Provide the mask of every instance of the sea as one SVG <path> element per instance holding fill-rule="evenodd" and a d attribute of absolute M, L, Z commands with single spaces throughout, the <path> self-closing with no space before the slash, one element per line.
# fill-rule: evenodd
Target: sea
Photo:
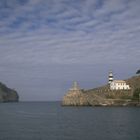
<path fill-rule="evenodd" d="M 60 102 L 20 102 L 18 103 L 0 103 L 0 140 L 140 140 L 140 107 L 62 107 Z"/>

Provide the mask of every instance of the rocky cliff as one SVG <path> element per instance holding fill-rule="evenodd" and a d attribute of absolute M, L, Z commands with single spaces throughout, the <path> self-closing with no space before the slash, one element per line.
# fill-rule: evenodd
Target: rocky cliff
<path fill-rule="evenodd" d="M 69 106 L 124 106 L 135 105 L 139 105 L 139 102 L 135 101 L 132 100 L 133 95 L 133 91 L 137 88 L 140 88 L 140 76 L 135 76 L 131 78 L 124 81 L 130 85 L 131 89 L 132 90 L 110 90 L 109 85 L 107 85 L 97 88 L 86 90 L 79 90 L 81 89 L 73 90 L 69 90 L 65 96 L 64 96 L 62 101 L 62 105 Z"/>
<path fill-rule="evenodd" d="M 0 82 L 0 102 L 18 102 L 19 97 L 17 92 L 14 90 L 7 87 L 7 86 Z"/>
<path fill-rule="evenodd" d="M 82 90 L 78 90 L 76 91 L 68 91 L 67 96 L 66 94 L 63 98 L 62 105 L 63 105 L 72 106 L 70 105 L 77 106 L 79 105 L 84 106 L 89 105 L 87 99 L 86 94 L 83 94 Z"/>

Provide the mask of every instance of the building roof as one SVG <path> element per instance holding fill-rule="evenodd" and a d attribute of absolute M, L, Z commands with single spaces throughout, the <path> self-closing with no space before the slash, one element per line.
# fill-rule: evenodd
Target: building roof
<path fill-rule="evenodd" d="M 119 83 L 127 83 L 123 80 L 115 80 L 112 82 Z"/>

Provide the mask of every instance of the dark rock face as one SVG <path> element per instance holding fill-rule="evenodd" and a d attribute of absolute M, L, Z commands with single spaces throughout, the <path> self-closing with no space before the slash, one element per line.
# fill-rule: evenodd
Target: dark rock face
<path fill-rule="evenodd" d="M 18 102 L 19 98 L 18 93 L 14 90 L 7 87 L 7 86 L 0 82 L 0 102 Z"/>

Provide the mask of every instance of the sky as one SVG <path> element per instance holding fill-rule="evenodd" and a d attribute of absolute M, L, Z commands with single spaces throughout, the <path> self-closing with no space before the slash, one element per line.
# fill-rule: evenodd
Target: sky
<path fill-rule="evenodd" d="M 140 57 L 140 0 L 0 0 L 0 81 L 4 83 L 8 86 L 17 90 L 20 97 L 20 101 L 44 101 L 61 100 L 64 95 L 71 86 L 73 81 L 78 81 L 81 88 L 88 89 L 103 85 L 108 82 L 108 72 L 112 69 L 115 79 L 126 79 L 134 75 L 140 67 L 139 63 Z"/>

